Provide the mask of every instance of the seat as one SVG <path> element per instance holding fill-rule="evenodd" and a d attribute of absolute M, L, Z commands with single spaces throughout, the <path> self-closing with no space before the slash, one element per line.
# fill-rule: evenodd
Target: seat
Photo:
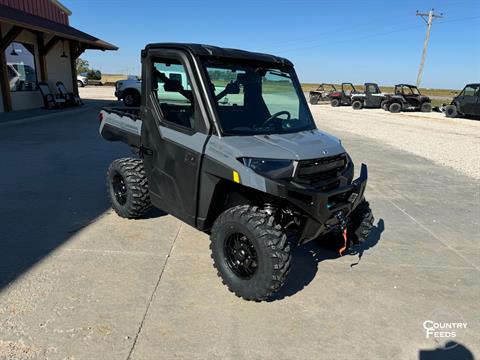
<path fill-rule="evenodd" d="M 60 95 L 65 101 L 68 105 L 76 106 L 83 105 L 83 103 L 81 99 L 72 92 L 68 92 L 65 86 L 62 81 L 57 81 L 56 84 L 58 91 Z"/>
<path fill-rule="evenodd" d="M 65 98 L 64 98 L 59 94 L 53 94 L 50 90 L 49 85 L 45 82 L 38 82 L 37 85 L 42 95 L 44 103 L 44 107 L 47 109 L 57 108 L 61 108 L 65 106 L 66 102 Z"/>

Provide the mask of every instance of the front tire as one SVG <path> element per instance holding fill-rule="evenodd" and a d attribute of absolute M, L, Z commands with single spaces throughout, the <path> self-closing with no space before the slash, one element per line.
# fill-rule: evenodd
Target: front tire
<path fill-rule="evenodd" d="M 84 83 L 82 81 L 78 80 L 77 79 L 77 83 L 78 87 L 84 87 Z"/>
<path fill-rule="evenodd" d="M 363 108 L 363 104 L 362 102 L 357 100 L 352 103 L 352 108 L 355 110 L 359 110 Z"/>
<path fill-rule="evenodd" d="M 355 209 L 350 215 L 347 231 L 347 235 L 351 244 L 359 244 L 365 242 L 369 236 L 371 231 L 373 227 L 374 218 L 369 203 L 364 199 Z"/>
<path fill-rule="evenodd" d="M 141 97 L 140 99 L 140 94 L 135 90 L 130 90 L 132 91 L 128 91 L 124 92 L 123 97 L 123 102 L 125 106 L 130 107 L 135 107 L 140 105 Z"/>
<path fill-rule="evenodd" d="M 124 218 L 135 219 L 142 217 L 144 213 L 151 208 L 151 204 L 149 196 L 147 179 L 142 160 L 131 158 L 122 158 L 112 162 L 108 169 L 107 176 L 107 188 L 112 207 L 119 216 Z"/>
<path fill-rule="evenodd" d="M 331 105 L 332 107 L 336 107 L 340 106 L 340 100 L 336 99 L 332 99 L 331 101 Z"/>
<path fill-rule="evenodd" d="M 221 214 L 214 223 L 210 236 L 212 257 L 218 276 L 222 278 L 222 282 L 237 296 L 247 300 L 263 301 L 267 299 L 284 285 L 290 269 L 291 259 L 290 248 L 287 238 L 280 225 L 274 223 L 274 217 L 256 207 L 248 205 L 243 205 L 230 208 Z"/>
<path fill-rule="evenodd" d="M 319 100 L 319 97 L 316 95 L 314 95 L 310 97 L 310 104 L 313 105 L 317 105 Z"/>
<path fill-rule="evenodd" d="M 448 105 L 445 110 L 445 113 L 446 117 L 453 118 L 454 118 L 458 115 L 458 111 L 456 106 L 454 105 Z"/>
<path fill-rule="evenodd" d="M 422 113 L 423 112 L 431 112 L 432 110 L 432 104 L 428 102 L 426 102 L 422 104 L 420 109 Z"/>

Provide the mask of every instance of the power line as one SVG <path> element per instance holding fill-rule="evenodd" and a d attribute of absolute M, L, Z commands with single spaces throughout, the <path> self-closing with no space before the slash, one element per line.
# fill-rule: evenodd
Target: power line
<path fill-rule="evenodd" d="M 419 67 L 416 84 L 417 87 L 419 87 L 422 79 L 423 70 L 427 51 L 429 41 L 430 37 L 430 33 L 433 20 L 437 18 L 443 18 L 443 14 L 435 14 L 433 9 L 426 13 L 422 13 L 416 12 L 416 16 L 420 16 L 425 22 L 427 25 L 426 36 L 423 49 L 421 61 Z"/>
<path fill-rule="evenodd" d="M 395 33 L 418 29 L 422 26 L 421 25 L 417 25 L 408 27 L 396 29 L 390 31 L 374 33 L 362 36 L 356 37 L 351 37 L 346 39 L 338 40 L 330 39 L 327 42 L 321 41 L 311 46 L 304 46 L 292 48 L 282 49 L 275 49 L 276 52 L 280 53 L 284 53 L 301 50 L 312 49 L 329 45 L 334 44 L 353 42 L 366 39 L 388 35 Z M 437 24 L 444 24 L 453 22 L 464 21 L 472 20 L 480 18 L 480 16 L 472 16 L 468 17 L 457 18 L 453 19 L 444 21 L 438 21 Z M 300 38 L 298 42 L 301 43 Z"/>
<path fill-rule="evenodd" d="M 350 42 L 355 42 L 361 40 L 382 36 L 389 35 L 394 33 L 406 31 L 414 29 L 417 29 L 421 26 L 412 26 L 403 28 L 395 29 L 390 31 L 384 32 L 374 33 L 358 37 L 351 37 L 347 39 L 340 40 L 332 39 L 328 39 L 331 41 L 325 42 L 321 42 L 311 46 L 306 47 L 306 46 L 291 48 L 283 50 L 277 50 L 277 52 L 282 53 L 294 51 L 307 49 L 311 49 L 333 44 L 338 44 Z"/>

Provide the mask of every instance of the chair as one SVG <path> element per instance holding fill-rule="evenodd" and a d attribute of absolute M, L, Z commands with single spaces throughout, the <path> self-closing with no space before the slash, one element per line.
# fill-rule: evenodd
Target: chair
<path fill-rule="evenodd" d="M 63 97 L 58 94 L 52 94 L 48 85 L 46 82 L 38 82 L 37 85 L 42 95 L 44 103 L 45 108 L 47 109 L 58 108 L 62 108 L 66 103 L 66 101 Z"/>
<path fill-rule="evenodd" d="M 62 81 L 57 81 L 56 84 L 59 93 L 61 97 L 63 97 L 68 105 L 78 106 L 83 104 L 82 100 L 72 92 L 68 92 L 65 86 Z"/>

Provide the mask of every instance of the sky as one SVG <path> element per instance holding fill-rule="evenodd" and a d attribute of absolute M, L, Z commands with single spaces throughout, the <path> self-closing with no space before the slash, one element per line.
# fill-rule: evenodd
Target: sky
<path fill-rule="evenodd" d="M 436 13 L 443 13 L 443 18 L 434 20 L 423 75 L 422 87 L 460 89 L 467 83 L 480 81 L 480 0 L 474 0 L 360 0 L 341 1 L 323 0 L 242 0 L 237 2 L 210 0 L 62 0 L 63 4 L 73 12 L 70 21 L 71 26 L 118 46 L 120 50 L 106 52 L 87 50 L 81 57 L 89 61 L 90 65 L 104 73 L 140 74 L 140 50 L 151 42 L 192 42 L 269 53 L 290 59 L 294 64 L 300 80 L 307 83 L 376 82 L 382 85 L 393 85 L 397 83 L 415 83 L 426 33 L 426 25 L 415 11 L 426 12 L 433 8 Z"/>

